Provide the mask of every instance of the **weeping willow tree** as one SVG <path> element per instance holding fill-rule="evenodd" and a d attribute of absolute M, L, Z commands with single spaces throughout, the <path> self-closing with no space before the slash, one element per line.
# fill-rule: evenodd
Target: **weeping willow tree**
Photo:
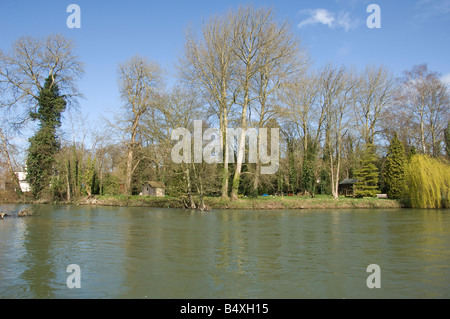
<path fill-rule="evenodd" d="M 446 208 L 450 207 L 450 167 L 449 165 L 434 158 L 423 155 L 414 155 L 411 159 L 410 163 L 407 165 L 406 176 L 408 187 L 408 191 L 411 202 L 411 206 L 414 208 Z"/>

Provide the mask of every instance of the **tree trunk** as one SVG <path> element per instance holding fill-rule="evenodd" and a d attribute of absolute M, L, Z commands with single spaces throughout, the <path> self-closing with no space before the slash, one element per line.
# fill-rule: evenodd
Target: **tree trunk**
<path fill-rule="evenodd" d="M 130 195 L 131 191 L 131 184 L 132 174 L 133 154 L 133 145 L 131 144 L 130 143 L 127 158 L 126 178 L 125 183 L 125 193 L 126 195 Z"/>
<path fill-rule="evenodd" d="M 421 140 L 421 145 L 423 154 L 426 154 L 425 136 L 424 129 L 424 124 L 422 119 L 420 124 Z"/>
<path fill-rule="evenodd" d="M 238 197 L 239 188 L 241 171 L 242 171 L 242 165 L 245 158 L 245 140 L 246 140 L 245 136 L 247 125 L 247 121 L 246 119 L 247 115 L 247 111 L 249 103 L 249 81 L 248 77 L 249 71 L 247 71 L 247 79 L 245 84 L 244 103 L 242 112 L 241 127 L 241 134 L 239 140 L 238 152 L 237 153 L 236 169 L 233 180 L 232 190 L 231 197 L 232 200 L 236 200 Z"/>
<path fill-rule="evenodd" d="M 258 195 L 258 191 L 260 175 L 261 164 L 259 160 L 258 158 L 255 167 L 255 174 L 253 184 L 253 197 L 257 197 Z"/>
<path fill-rule="evenodd" d="M 335 182 L 337 178 L 335 175 L 334 167 L 334 163 L 332 151 L 330 149 L 330 171 L 331 185 L 332 195 L 334 199 L 337 199 L 338 197 L 336 186 L 336 184 Z"/>
<path fill-rule="evenodd" d="M 196 207 L 192 194 L 191 184 L 190 171 L 188 165 L 185 170 L 185 177 L 187 185 L 187 193 L 189 202 L 186 208 L 193 209 L 197 208 Z"/>
<path fill-rule="evenodd" d="M 71 172 L 70 164 L 70 160 L 71 159 L 67 160 L 67 166 L 66 164 L 67 172 L 66 176 L 67 192 L 67 201 L 70 202 L 71 200 L 71 196 L 70 179 L 70 170 Z"/>
<path fill-rule="evenodd" d="M 4 155 L 6 159 L 8 167 L 16 192 L 16 193 L 20 195 L 22 193 L 18 176 L 17 175 L 14 171 L 14 168 L 12 164 L 11 157 L 8 150 L 8 144 L 5 136 L 3 133 L 2 129 L 0 127 L 0 136 L 3 148 Z"/>
<path fill-rule="evenodd" d="M 227 132 L 228 122 L 227 115 L 227 111 L 228 110 L 224 109 L 222 125 L 221 132 L 222 130 L 222 149 L 224 149 L 224 165 L 222 175 L 222 198 L 228 198 L 229 176 L 229 153 L 228 144 L 227 137 L 228 139 Z"/>

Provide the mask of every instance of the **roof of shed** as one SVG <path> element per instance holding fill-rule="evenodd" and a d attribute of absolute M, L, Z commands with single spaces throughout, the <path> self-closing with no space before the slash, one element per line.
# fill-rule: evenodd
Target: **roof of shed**
<path fill-rule="evenodd" d="M 151 186 L 149 187 L 156 188 L 164 188 L 164 189 L 166 188 L 164 184 L 164 183 L 156 181 L 148 181 L 147 184 Z"/>
<path fill-rule="evenodd" d="M 341 185 L 352 185 L 356 183 L 357 183 L 358 180 L 356 179 L 344 179 L 343 181 L 338 184 Z"/>

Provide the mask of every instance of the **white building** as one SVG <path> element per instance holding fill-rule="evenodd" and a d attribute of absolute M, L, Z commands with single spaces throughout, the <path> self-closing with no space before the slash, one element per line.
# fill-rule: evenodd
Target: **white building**
<path fill-rule="evenodd" d="M 14 173 L 18 176 L 19 182 L 21 189 L 22 192 L 30 192 L 31 190 L 29 183 L 26 179 L 27 172 L 16 172 Z"/>

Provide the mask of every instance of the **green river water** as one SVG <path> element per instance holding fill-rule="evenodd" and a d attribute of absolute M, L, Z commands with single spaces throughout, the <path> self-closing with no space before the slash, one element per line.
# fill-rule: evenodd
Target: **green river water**
<path fill-rule="evenodd" d="M 13 215 L 0 221 L 0 298 L 177 298 L 197 299 L 210 298 L 250 298 L 273 299 L 335 298 L 450 298 L 450 210 L 310 210 L 288 211 L 237 211 L 215 210 L 206 213 L 174 209 L 38 205 L 32 206 L 2 205 L 0 209 Z M 379 280 L 381 288 L 368 289 L 367 280 L 371 273 L 366 271 L 370 264 L 380 265 Z M 72 273 L 67 271 L 67 266 L 78 264 L 80 288 L 69 289 L 67 279 Z M 18 210 L 29 206 L 34 212 L 33 217 L 19 218 L 15 216 Z"/>

